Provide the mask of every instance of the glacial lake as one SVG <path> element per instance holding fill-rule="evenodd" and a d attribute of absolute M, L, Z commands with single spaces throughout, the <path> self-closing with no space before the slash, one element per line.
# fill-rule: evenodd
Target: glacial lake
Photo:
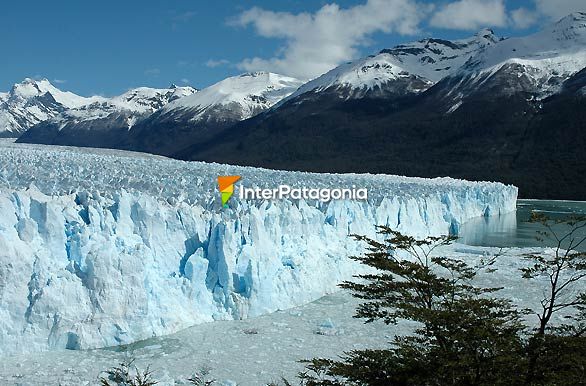
<path fill-rule="evenodd" d="M 536 239 L 537 231 L 544 228 L 542 226 L 528 222 L 532 211 L 540 212 L 553 219 L 560 219 L 572 215 L 586 215 L 586 201 L 559 201 L 537 200 L 517 200 L 517 212 L 484 218 L 477 218 L 467 222 L 461 226 L 459 235 L 461 243 L 474 246 L 519 247 L 548 246 L 554 246 L 555 242 L 551 240 L 541 242 Z M 559 228 L 554 228 L 558 234 L 563 235 L 565 230 Z M 578 232 L 577 236 L 586 237 L 586 230 Z M 578 250 L 586 251 L 586 241 Z"/>

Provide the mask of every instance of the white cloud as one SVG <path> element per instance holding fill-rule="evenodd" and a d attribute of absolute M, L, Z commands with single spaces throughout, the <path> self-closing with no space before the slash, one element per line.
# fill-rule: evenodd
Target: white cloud
<path fill-rule="evenodd" d="M 53 83 L 58 84 L 63 84 L 67 83 L 67 80 L 61 79 L 53 79 Z"/>
<path fill-rule="evenodd" d="M 582 0 L 558 0 L 554 1 L 550 0 L 534 0 L 535 9 L 521 8 L 511 11 L 510 14 L 511 23 L 514 27 L 522 29 L 532 26 L 545 17 L 545 18 L 556 21 L 574 12 L 586 12 L 586 3 Z"/>
<path fill-rule="evenodd" d="M 210 68 L 214 68 L 227 65 L 231 62 L 225 59 L 216 60 L 212 59 L 209 59 L 205 64 L 206 66 Z"/>
<path fill-rule="evenodd" d="M 285 43 L 272 58 L 248 58 L 239 63 L 238 68 L 249 71 L 266 70 L 286 74 L 304 79 L 312 78 L 320 75 L 341 63 L 359 56 L 359 47 L 368 44 L 370 35 L 377 32 L 395 32 L 406 35 L 417 33 L 419 23 L 431 6 L 417 4 L 412 0 L 369 0 L 364 4 L 344 9 L 334 3 L 326 5 L 314 13 L 304 13 L 294 14 L 286 12 L 275 12 L 255 7 L 242 13 L 229 24 L 242 27 L 252 26 L 261 37 L 284 39 Z"/>
<path fill-rule="evenodd" d="M 502 27 L 507 25 L 507 15 L 505 6 L 503 0 L 459 0 L 440 7 L 430 20 L 430 25 L 434 27 L 459 30 L 476 30 L 485 27 Z"/>
<path fill-rule="evenodd" d="M 586 12 L 586 2 L 583 0 L 535 0 L 536 7 L 538 11 L 544 15 L 556 20 L 564 17 L 571 13 L 578 11 Z"/>
<path fill-rule="evenodd" d="M 183 78 L 179 80 L 184 84 L 190 84 L 191 82 L 190 80 L 186 78 Z"/>
<path fill-rule="evenodd" d="M 537 22 L 539 18 L 539 14 L 537 12 L 530 10 L 526 8 L 518 8 L 518 9 L 511 11 L 511 22 L 515 28 L 524 29 L 529 27 L 533 25 Z"/>

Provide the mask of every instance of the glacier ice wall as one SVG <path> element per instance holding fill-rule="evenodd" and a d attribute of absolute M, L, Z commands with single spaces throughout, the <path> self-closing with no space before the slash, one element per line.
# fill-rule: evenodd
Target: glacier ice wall
<path fill-rule="evenodd" d="M 123 344 L 158 335 L 171 333 L 194 324 L 223 319 L 244 318 L 305 303 L 335 290 L 337 284 L 363 268 L 346 257 L 361 252 L 361 246 L 347 236 L 352 233 L 374 235 L 374 224 L 387 225 L 413 235 L 456 233 L 460 224 L 473 217 L 494 215 L 515 210 L 517 188 L 496 183 L 475 183 L 444 178 L 431 180 L 381 175 L 334 175 L 288 172 L 169 160 L 165 158 L 112 151 L 5 144 L 0 145 L 0 353 L 58 349 L 84 349 Z M 369 201 L 333 201 L 328 203 L 297 201 L 239 201 L 235 194 L 228 208 L 221 208 L 216 182 L 217 175 L 242 175 L 242 185 L 272 187 L 281 183 L 312 187 L 368 187 Z"/>

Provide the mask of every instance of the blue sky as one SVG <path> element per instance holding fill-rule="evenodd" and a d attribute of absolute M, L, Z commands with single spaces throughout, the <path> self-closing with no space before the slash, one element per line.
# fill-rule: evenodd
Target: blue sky
<path fill-rule="evenodd" d="M 413 0 L 257 1 L 216 0 L 212 1 L 170 0 L 165 1 L 103 0 L 99 2 L 51 0 L 4 2 L 0 16 L 3 37 L 0 41 L 0 91 L 8 91 L 12 85 L 26 77 L 45 77 L 60 88 L 84 95 L 97 94 L 112 96 L 138 86 L 165 87 L 173 83 L 202 88 L 226 77 L 251 70 L 270 70 L 304 78 L 310 78 L 340 63 L 396 44 L 429 36 L 448 38 L 467 37 L 482 27 L 492 27 L 498 35 L 510 36 L 527 34 L 562 15 L 583 7 L 583 0 L 525 0 L 521 1 L 487 0 L 417 1 Z"/>

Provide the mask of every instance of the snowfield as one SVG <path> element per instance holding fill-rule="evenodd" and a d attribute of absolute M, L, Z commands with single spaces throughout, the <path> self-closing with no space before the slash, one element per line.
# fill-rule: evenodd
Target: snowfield
<path fill-rule="evenodd" d="M 353 233 L 374 235 L 374 224 L 388 225 L 416 236 L 457 232 L 461 223 L 478 216 L 496 215 L 515 210 L 517 188 L 497 183 L 476 183 L 443 178 L 433 180 L 380 175 L 335 175 L 277 171 L 224 165 L 177 161 L 149 155 L 112 151 L 15 144 L 5 140 L 0 146 L 0 350 L 3 354 L 65 349 L 87 349 L 125 344 L 172 333 L 193 325 L 216 320 L 243 319 L 306 304 L 336 290 L 336 284 L 362 269 L 346 256 L 361 252 L 362 247 L 347 236 Z M 216 179 L 218 175 L 242 175 L 240 184 L 250 187 L 272 188 L 284 183 L 296 187 L 368 187 L 369 201 L 333 201 L 329 203 L 297 201 L 239 201 L 236 193 L 226 209 L 221 207 Z"/>

